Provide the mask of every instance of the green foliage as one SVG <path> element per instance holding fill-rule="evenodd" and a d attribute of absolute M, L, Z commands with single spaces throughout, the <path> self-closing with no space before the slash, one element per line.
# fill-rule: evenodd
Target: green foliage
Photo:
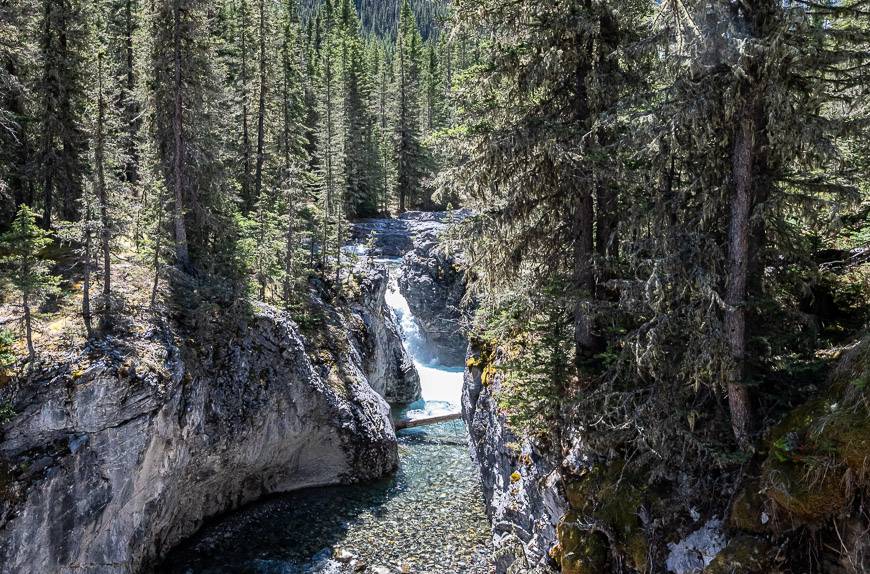
<path fill-rule="evenodd" d="M 10 369 L 14 364 L 17 358 L 13 347 L 15 340 L 14 334 L 9 329 L 0 329 L 0 378 L 8 375 Z"/>
<path fill-rule="evenodd" d="M 484 348 L 501 350 L 484 352 L 480 366 L 483 370 L 483 385 L 490 385 L 498 375 L 500 383 L 497 397 L 500 409 L 504 412 L 513 428 L 533 436 L 548 436 L 558 418 L 565 390 L 576 376 L 573 367 L 573 343 L 571 339 L 572 326 L 561 312 L 555 299 L 543 296 L 530 303 L 520 300 L 507 300 L 497 309 L 489 310 L 486 318 L 479 318 L 482 328 L 478 334 L 485 343 Z"/>
<path fill-rule="evenodd" d="M 0 406 L 0 425 L 4 424 L 16 416 L 16 413 L 11 404 L 12 403 L 2 403 Z"/>
<path fill-rule="evenodd" d="M 3 278 L 20 294 L 24 305 L 36 305 L 47 296 L 56 293 L 60 278 L 51 273 L 51 263 L 44 255 L 45 249 L 53 242 L 49 233 L 37 226 L 35 213 L 26 205 L 21 205 L 8 231 L 0 236 L 0 245 L 4 254 L 0 261 L 3 271 Z"/>

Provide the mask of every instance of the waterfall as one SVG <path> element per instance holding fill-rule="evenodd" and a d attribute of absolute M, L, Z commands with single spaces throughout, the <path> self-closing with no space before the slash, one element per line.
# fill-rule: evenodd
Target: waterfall
<path fill-rule="evenodd" d="M 427 341 L 411 311 L 407 301 L 400 291 L 398 283 L 401 259 L 397 258 L 386 258 L 377 260 L 387 266 L 390 276 L 388 291 L 386 295 L 386 302 L 395 314 L 400 328 L 405 347 L 411 357 L 420 376 L 422 392 L 422 400 L 410 406 L 406 416 L 413 419 L 422 416 L 436 416 L 460 411 L 464 368 L 460 365 L 445 365 L 440 362 L 435 351 Z"/>

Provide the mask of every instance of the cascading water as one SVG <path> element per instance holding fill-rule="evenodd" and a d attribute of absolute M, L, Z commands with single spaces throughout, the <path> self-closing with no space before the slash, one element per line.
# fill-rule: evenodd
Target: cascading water
<path fill-rule="evenodd" d="M 450 366 L 441 364 L 436 352 L 426 340 L 411 312 L 407 301 L 400 291 L 398 284 L 398 276 L 401 259 L 382 259 L 378 261 L 388 266 L 390 273 L 390 281 L 386 299 L 387 304 L 397 316 L 402 332 L 405 345 L 420 376 L 422 392 L 422 401 L 411 405 L 409 411 L 404 415 L 413 418 L 458 412 L 461 407 L 461 396 L 464 370 L 462 366 Z"/>
<path fill-rule="evenodd" d="M 398 435 L 400 467 L 394 476 L 375 484 L 310 489 L 276 497 L 231 514 L 207 528 L 169 556 L 161 571 L 173 574 L 261 573 L 302 574 L 353 573 L 483 574 L 491 572 L 488 547 L 490 531 L 480 491 L 478 473 L 468 455 L 466 429 L 460 420 L 400 431 Z M 420 375 L 423 399 L 395 414 L 399 417 L 414 418 L 459 412 L 464 368 L 441 365 L 423 336 L 397 284 L 400 259 L 383 259 L 391 274 L 387 303 L 399 320 L 405 344 Z"/>

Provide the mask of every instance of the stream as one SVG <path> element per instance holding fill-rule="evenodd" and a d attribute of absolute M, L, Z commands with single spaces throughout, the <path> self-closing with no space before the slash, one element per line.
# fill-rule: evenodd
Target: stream
<path fill-rule="evenodd" d="M 450 422 L 403 430 L 398 433 L 400 467 L 393 476 L 373 484 L 307 489 L 266 499 L 225 516 L 205 528 L 168 556 L 161 571 L 170 574 L 215 574 L 220 573 L 307 574 L 347 573 L 486 574 L 491 571 L 488 544 L 491 530 L 485 512 L 477 470 L 469 455 L 467 433 L 463 421 Z M 400 323 L 405 345 L 420 375 L 423 399 L 393 414 L 411 418 L 459 412 L 464 368 L 460 365 L 442 365 L 425 342 L 397 284 L 400 259 L 377 259 L 390 270 L 390 284 L 386 299 Z"/>

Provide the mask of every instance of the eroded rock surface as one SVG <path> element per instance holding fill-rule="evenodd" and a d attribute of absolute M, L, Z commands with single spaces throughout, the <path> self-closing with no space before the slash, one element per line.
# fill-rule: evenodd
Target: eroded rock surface
<path fill-rule="evenodd" d="M 395 355 L 396 334 L 375 303 L 383 288 L 376 281 L 356 313 L 341 314 L 318 301 L 322 320 L 317 341 L 312 342 L 287 315 L 268 306 L 259 306 L 242 319 L 223 320 L 210 337 L 189 336 L 153 327 L 143 334 L 106 339 L 2 390 L 0 404 L 10 402 L 16 415 L 4 425 L 0 450 L 0 562 L 4 574 L 37 572 L 110 574 L 147 571 L 174 545 L 197 530 L 206 519 L 272 493 L 319 485 L 373 480 L 393 471 L 397 464 L 397 446 L 387 403 L 376 390 L 393 399 L 413 396 L 415 387 L 402 388 L 398 379 L 402 358 Z M 368 381 L 382 373 L 384 381 Z"/>
<path fill-rule="evenodd" d="M 364 368 L 366 375 L 373 388 L 391 404 L 409 404 L 421 398 L 420 378 L 407 351 L 402 343 L 400 329 L 394 314 L 384 300 L 389 283 L 389 271 L 383 266 L 373 266 L 362 265 L 354 272 L 360 291 L 353 306 L 363 322 L 363 328 L 358 330 Z"/>

